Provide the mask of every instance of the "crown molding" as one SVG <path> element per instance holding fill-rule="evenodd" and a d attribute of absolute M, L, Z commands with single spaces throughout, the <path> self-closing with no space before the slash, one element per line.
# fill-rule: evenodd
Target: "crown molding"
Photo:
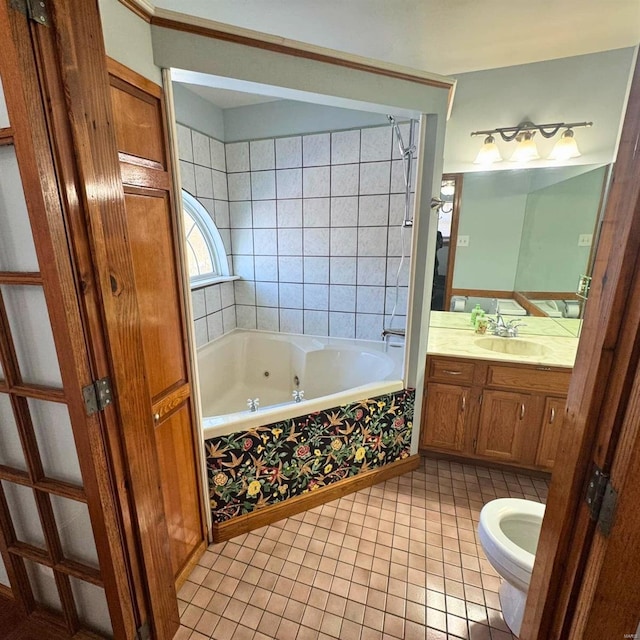
<path fill-rule="evenodd" d="M 154 5 L 147 0 L 119 0 L 119 2 L 148 23 L 151 23 L 152 18 L 154 15 L 156 10 Z"/>

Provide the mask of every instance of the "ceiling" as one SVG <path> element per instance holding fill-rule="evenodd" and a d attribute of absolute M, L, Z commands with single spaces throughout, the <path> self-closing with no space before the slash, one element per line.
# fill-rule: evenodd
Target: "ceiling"
<path fill-rule="evenodd" d="M 491 0 L 188 0 L 154 0 L 155 6 L 253 30 L 435 73 L 447 75 L 573 56 L 637 45 L 640 40 L 640 0 Z"/>
<path fill-rule="evenodd" d="M 267 96 L 223 89 L 194 84 L 178 83 L 186 89 L 198 95 L 204 99 L 222 109 L 232 108 L 270 102 L 279 100 L 276 98 Z"/>

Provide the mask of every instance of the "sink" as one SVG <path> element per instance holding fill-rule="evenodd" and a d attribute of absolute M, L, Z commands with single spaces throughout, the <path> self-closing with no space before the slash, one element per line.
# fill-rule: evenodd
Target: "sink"
<path fill-rule="evenodd" d="M 544 345 L 534 342 L 526 340 L 514 338 L 490 337 L 475 339 L 476 346 L 491 351 L 506 354 L 525 356 L 542 356 L 550 353 L 550 349 Z"/>

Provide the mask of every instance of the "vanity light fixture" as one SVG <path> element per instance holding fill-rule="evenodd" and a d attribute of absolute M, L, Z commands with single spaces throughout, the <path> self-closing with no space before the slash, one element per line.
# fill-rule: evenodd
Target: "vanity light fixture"
<path fill-rule="evenodd" d="M 487 164 L 503 160 L 495 142 L 494 135 L 498 134 L 505 143 L 517 141 L 518 145 L 510 159 L 517 162 L 526 162 L 540 158 L 533 136 L 538 132 L 545 139 L 552 138 L 558 134 L 561 129 L 565 130 L 548 158 L 552 160 L 564 160 L 581 156 L 574 138 L 573 129 L 592 126 L 592 122 L 561 123 L 537 124 L 529 121 L 525 121 L 514 127 L 504 127 L 491 130 L 472 131 L 471 136 L 485 136 L 484 143 L 474 163 Z"/>

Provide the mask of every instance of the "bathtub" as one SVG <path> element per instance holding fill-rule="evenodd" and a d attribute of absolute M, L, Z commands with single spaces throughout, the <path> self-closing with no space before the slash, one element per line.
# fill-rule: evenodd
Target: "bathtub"
<path fill-rule="evenodd" d="M 237 329 L 197 349 L 197 357 L 204 436 L 204 440 L 300 416 L 364 399 L 399 391 L 404 387 L 402 378 L 403 348 L 386 349 L 382 342 L 308 336 Z M 247 401 L 259 397 L 259 409 L 253 413 L 247 407 Z M 293 402 L 293 390 L 305 392 L 302 402 Z"/>

